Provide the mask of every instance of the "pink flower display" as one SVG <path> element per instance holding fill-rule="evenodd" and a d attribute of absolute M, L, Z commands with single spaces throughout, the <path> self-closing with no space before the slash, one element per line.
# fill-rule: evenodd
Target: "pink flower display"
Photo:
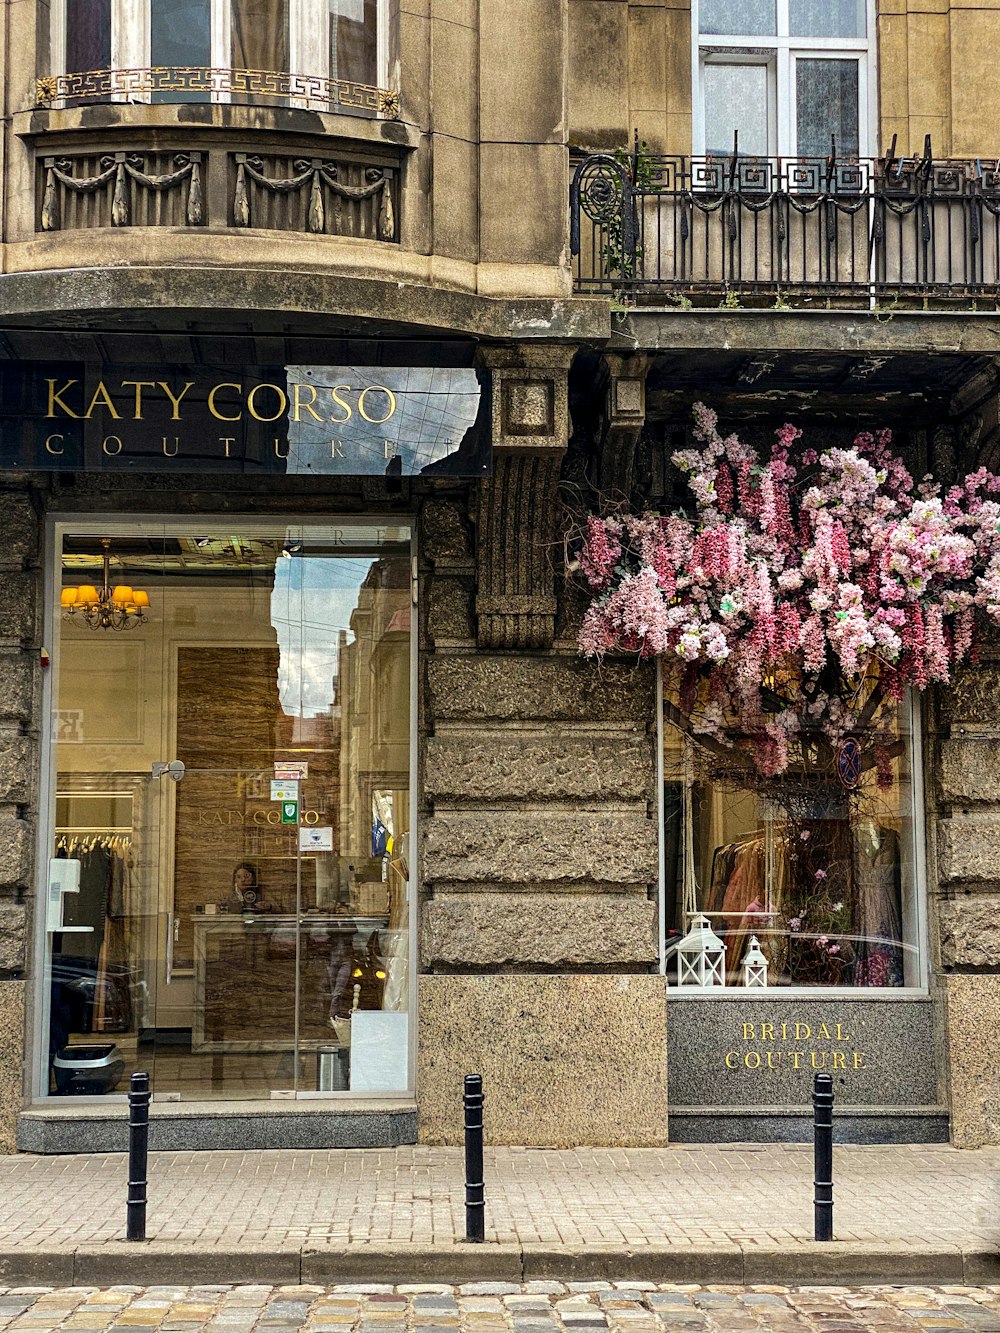
<path fill-rule="evenodd" d="M 853 734 L 874 752 L 880 782 L 887 777 L 891 734 L 882 714 L 895 707 L 906 689 L 950 682 L 957 664 L 975 654 L 975 609 L 1000 622 L 1000 479 L 982 468 L 945 492 L 926 477 L 918 486 L 892 449 L 890 431 L 858 434 L 851 449 L 803 450 L 795 426 L 782 426 L 767 462 L 735 436 L 721 437 L 714 411 L 699 403 L 694 409 L 696 446 L 673 453 L 672 462 L 685 475 L 692 502 L 684 513 L 589 517 L 579 560 L 593 597 L 580 630 L 579 647 L 589 657 L 620 651 L 664 660 L 668 686 L 691 719 L 692 733 L 726 745 L 750 745 L 758 772 L 772 775 L 786 770 L 801 745 L 822 736 L 831 747 Z"/>

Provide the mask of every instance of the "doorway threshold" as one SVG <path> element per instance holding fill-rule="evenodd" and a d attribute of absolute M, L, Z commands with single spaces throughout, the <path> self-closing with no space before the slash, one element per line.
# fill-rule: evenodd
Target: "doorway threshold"
<path fill-rule="evenodd" d="M 378 1099 L 351 1101 L 309 1101 L 153 1102 L 150 1107 L 149 1151 L 244 1151 L 268 1149 L 310 1149 L 368 1147 L 396 1147 L 417 1142 L 417 1105 L 412 1099 Z M 17 1119 L 17 1150 L 37 1154 L 65 1154 L 127 1152 L 128 1143 L 128 1107 L 124 1099 L 109 1103 L 76 1100 L 35 1106 L 22 1112 Z"/>

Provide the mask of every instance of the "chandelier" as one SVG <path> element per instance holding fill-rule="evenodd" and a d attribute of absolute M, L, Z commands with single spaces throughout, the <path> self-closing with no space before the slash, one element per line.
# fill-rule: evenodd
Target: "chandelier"
<path fill-rule="evenodd" d="M 110 539 L 102 539 L 103 555 L 103 586 L 99 589 L 91 584 L 62 588 L 61 605 L 67 617 L 80 616 L 89 628 L 119 631 L 134 628 L 146 622 L 150 605 L 148 592 L 125 585 L 110 586 Z"/>

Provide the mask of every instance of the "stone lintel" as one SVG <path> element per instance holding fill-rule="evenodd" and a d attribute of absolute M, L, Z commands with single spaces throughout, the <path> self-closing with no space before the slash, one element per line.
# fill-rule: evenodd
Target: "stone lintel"
<path fill-rule="evenodd" d="M 904 353 L 997 354 L 997 313 L 984 311 L 895 311 L 890 319 L 874 312 L 829 310 L 797 311 L 703 309 L 704 310 L 631 310 L 622 315 L 608 350 L 711 350 L 722 348 L 750 353 L 797 352 Z"/>

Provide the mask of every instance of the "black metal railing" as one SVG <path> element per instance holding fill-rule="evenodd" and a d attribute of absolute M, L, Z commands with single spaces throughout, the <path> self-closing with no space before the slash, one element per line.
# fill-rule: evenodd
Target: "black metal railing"
<path fill-rule="evenodd" d="M 927 143 L 923 157 L 840 160 L 836 158 L 763 158 L 737 154 L 693 157 L 633 153 L 591 155 L 577 160 L 571 183 L 571 243 L 576 291 L 609 293 L 640 302 L 665 297 L 713 300 L 757 295 L 791 303 L 834 297 L 855 304 L 913 296 L 953 298 L 996 297 L 1000 274 L 1000 161 L 934 159 Z"/>

